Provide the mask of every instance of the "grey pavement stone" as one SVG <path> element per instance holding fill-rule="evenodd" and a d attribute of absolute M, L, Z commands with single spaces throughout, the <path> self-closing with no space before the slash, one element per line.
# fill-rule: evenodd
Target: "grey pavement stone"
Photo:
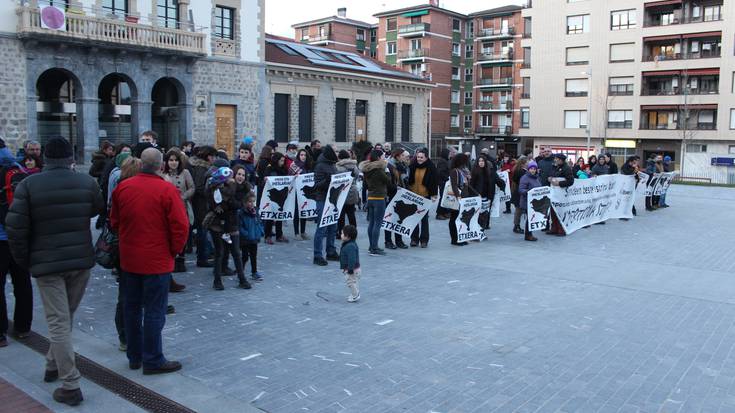
<path fill-rule="evenodd" d="M 624 412 L 735 411 L 735 279 L 735 236 L 729 226 L 735 201 L 735 189 L 673 186 L 669 198 L 672 208 L 642 215 L 628 222 L 613 221 L 561 238 L 542 235 L 535 245 L 512 233 L 509 217 L 495 219 L 487 241 L 459 248 L 448 245 L 447 222 L 431 220 L 432 239 L 429 248 L 389 252 L 385 258 L 366 255 L 365 216 L 359 213 L 363 300 L 357 304 L 347 304 L 345 283 L 333 263 L 324 269 L 310 265 L 311 242 L 293 241 L 287 245 L 261 246 L 259 264 L 266 280 L 247 292 L 234 288 L 235 278 L 227 278 L 223 293 L 211 290 L 211 272 L 190 266 L 190 273 L 175 275 L 188 289 L 169 298 L 178 311 L 168 318 L 164 334 L 164 351 L 169 358 L 183 360 L 181 373 L 155 379 L 129 373 L 124 355 L 117 351 L 113 317 L 117 287 L 107 271 L 96 269 L 76 318 L 75 343 L 79 352 L 180 402 L 200 406 L 219 402 L 223 412 L 255 407 L 269 412 L 332 411 L 377 412 Z M 38 299 L 34 329 L 45 335 L 45 324 Z M 0 366 L 12 354 L 4 349 L 0 351 Z M 86 398 L 103 397 L 90 389 Z M 40 356 L 29 354 L 34 363 L 42 363 Z"/>

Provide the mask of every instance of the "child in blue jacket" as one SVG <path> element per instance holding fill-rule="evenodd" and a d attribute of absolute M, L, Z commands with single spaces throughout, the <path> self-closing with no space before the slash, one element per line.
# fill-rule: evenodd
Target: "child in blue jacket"
<path fill-rule="evenodd" d="M 238 211 L 239 219 L 240 245 L 244 267 L 250 259 L 252 273 L 251 278 L 255 281 L 259 282 L 263 280 L 262 276 L 257 272 L 257 248 L 261 238 L 264 234 L 264 229 L 255 206 L 255 195 L 251 192 L 245 198 L 244 207 Z"/>
<path fill-rule="evenodd" d="M 359 285 L 358 285 L 361 273 L 359 258 L 359 250 L 356 243 L 357 235 L 357 230 L 355 226 L 347 225 L 343 227 L 341 235 L 342 243 L 340 250 L 340 268 L 345 276 L 347 286 L 350 290 L 351 294 L 347 299 L 348 302 L 357 302 L 360 298 Z"/>

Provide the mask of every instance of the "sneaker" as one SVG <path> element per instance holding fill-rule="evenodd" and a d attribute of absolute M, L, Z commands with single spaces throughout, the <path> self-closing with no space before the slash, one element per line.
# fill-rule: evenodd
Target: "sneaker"
<path fill-rule="evenodd" d="M 384 250 L 379 249 L 375 249 L 369 252 L 370 257 L 371 256 L 385 256 L 386 254 Z"/>
<path fill-rule="evenodd" d="M 44 374 L 44 379 L 43 377 L 44 382 L 49 383 L 56 381 L 58 378 L 58 370 L 46 370 Z"/>
<path fill-rule="evenodd" d="M 397 248 L 402 249 L 408 249 L 409 247 L 403 243 L 402 242 L 400 243 L 396 243 Z"/>
<path fill-rule="evenodd" d="M 309 240 L 311 239 L 307 234 L 303 233 L 301 235 L 301 239 L 307 241 L 305 240 Z"/>
<path fill-rule="evenodd" d="M 385 247 L 386 249 L 390 249 L 392 250 L 397 249 L 397 246 L 391 242 L 390 241 L 385 243 Z"/>
<path fill-rule="evenodd" d="M 421 242 L 420 247 L 423 248 L 427 248 L 428 246 L 428 242 Z"/>
<path fill-rule="evenodd" d="M 166 314 L 168 315 L 175 314 L 175 308 L 174 306 L 169 304 L 167 307 Z"/>
<path fill-rule="evenodd" d="M 351 303 L 357 302 L 360 298 L 360 296 L 359 292 L 357 296 L 355 296 L 351 295 L 347 297 L 347 301 Z"/>
<path fill-rule="evenodd" d="M 340 257 L 338 254 L 334 253 L 335 254 L 327 254 L 326 259 L 328 261 L 340 261 Z"/>
<path fill-rule="evenodd" d="M 322 257 L 314 257 L 313 262 L 314 265 L 323 266 L 327 266 L 328 264 L 327 260 L 326 260 Z"/>
<path fill-rule="evenodd" d="M 225 289 L 221 280 L 215 280 L 213 283 L 213 288 L 218 291 L 221 291 Z"/>
<path fill-rule="evenodd" d="M 119 343 L 118 349 L 122 352 L 126 352 L 127 350 L 127 344 L 125 343 Z"/>
<path fill-rule="evenodd" d="M 452 245 L 459 246 L 465 246 L 469 243 L 465 242 L 453 242 Z"/>
<path fill-rule="evenodd" d="M 66 404 L 70 406 L 76 406 L 80 404 L 83 400 L 82 392 L 79 388 L 72 390 L 68 390 L 61 388 L 57 388 L 53 393 L 53 399 L 60 403 Z"/>
<path fill-rule="evenodd" d="M 245 289 L 251 289 L 252 287 L 250 283 L 244 278 L 238 282 L 238 288 Z"/>
<path fill-rule="evenodd" d="M 419 242 L 417 241 L 412 240 L 410 243 L 411 248 L 412 247 L 415 247 L 419 245 Z"/>
<path fill-rule="evenodd" d="M 182 367 L 181 363 L 174 361 L 167 361 L 163 363 L 163 364 L 156 368 L 149 368 L 143 367 L 143 374 L 145 375 L 164 374 L 174 372 L 180 370 Z"/>
<path fill-rule="evenodd" d="M 139 361 L 137 362 L 129 362 L 129 369 L 133 370 L 137 370 L 141 368 L 142 367 L 142 363 Z"/>
<path fill-rule="evenodd" d="M 257 272 L 251 274 L 251 279 L 257 282 L 261 282 L 263 281 L 263 277 Z"/>

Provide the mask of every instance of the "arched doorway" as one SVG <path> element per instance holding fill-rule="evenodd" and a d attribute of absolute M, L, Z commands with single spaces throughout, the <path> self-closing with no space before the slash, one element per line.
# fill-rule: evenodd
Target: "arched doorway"
<path fill-rule="evenodd" d="M 132 128 L 132 109 L 131 102 L 135 99 L 136 95 L 135 86 L 130 79 L 123 75 L 118 73 L 114 73 L 106 76 L 102 79 L 98 88 L 99 110 L 98 109 L 99 125 L 99 136 L 100 140 L 108 140 L 114 144 L 123 143 L 131 143 L 134 135 Z"/>
<path fill-rule="evenodd" d="M 38 98 L 36 105 L 38 139 L 43 146 L 51 137 L 62 136 L 68 139 L 73 145 L 76 159 L 83 159 L 84 146 L 80 139 L 80 126 L 77 121 L 77 111 L 76 98 L 81 95 L 80 84 L 74 75 L 63 69 L 53 68 L 42 73 L 36 83 L 36 94 Z"/>
<path fill-rule="evenodd" d="M 158 143 L 160 147 L 168 148 L 175 145 L 180 145 L 182 142 L 180 130 L 183 125 L 182 119 L 184 115 L 180 106 L 184 92 L 179 82 L 171 78 L 160 78 L 154 85 L 152 91 L 152 128 L 158 135 Z"/>

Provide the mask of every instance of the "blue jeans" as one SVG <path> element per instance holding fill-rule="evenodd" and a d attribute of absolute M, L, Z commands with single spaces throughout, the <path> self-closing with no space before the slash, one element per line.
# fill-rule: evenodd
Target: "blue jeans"
<path fill-rule="evenodd" d="M 370 251 L 378 249 L 381 228 L 382 222 L 386 207 L 386 203 L 385 200 L 368 200 L 367 204 L 368 230 L 368 235 L 370 247 Z"/>
<path fill-rule="evenodd" d="M 143 366 L 147 368 L 159 368 L 166 360 L 162 351 L 162 337 L 161 333 L 165 323 L 171 273 L 147 275 L 126 273 L 124 278 L 125 286 L 124 318 L 127 343 L 127 359 L 132 363 L 142 362 Z"/>
<path fill-rule="evenodd" d="M 318 215 L 316 220 L 317 224 L 313 242 L 313 252 L 314 258 L 323 258 L 322 252 L 324 238 L 326 238 L 326 255 L 338 255 L 335 246 L 335 242 L 337 223 L 324 227 L 320 227 L 321 218 L 325 202 L 323 201 L 317 201 L 316 206 Z"/>

